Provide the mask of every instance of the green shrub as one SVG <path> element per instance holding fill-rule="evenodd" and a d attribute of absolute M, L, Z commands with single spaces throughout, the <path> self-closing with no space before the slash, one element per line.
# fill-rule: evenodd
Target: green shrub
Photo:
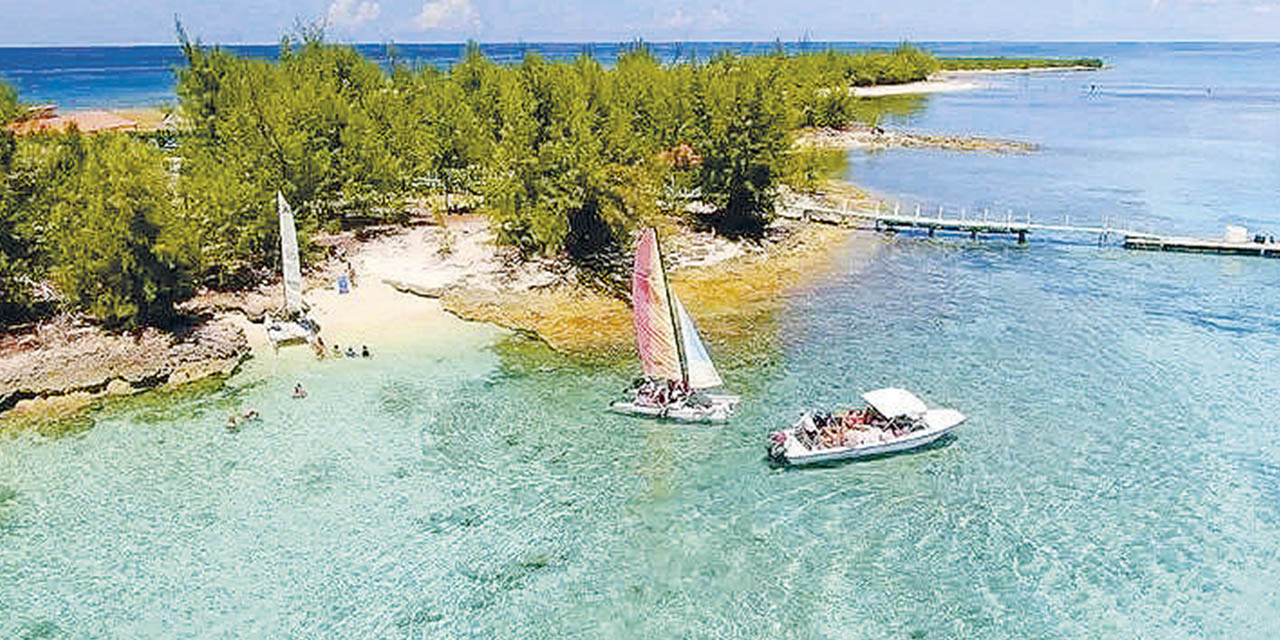
<path fill-rule="evenodd" d="M 57 190 L 47 233 L 54 279 L 69 302 L 99 318 L 106 326 L 130 328 L 146 323 L 162 323 L 171 317 L 174 303 L 190 293 L 179 231 L 173 224 L 172 205 L 163 156 L 153 147 L 120 135 L 106 135 L 83 140 L 84 154 L 82 164 Z"/>

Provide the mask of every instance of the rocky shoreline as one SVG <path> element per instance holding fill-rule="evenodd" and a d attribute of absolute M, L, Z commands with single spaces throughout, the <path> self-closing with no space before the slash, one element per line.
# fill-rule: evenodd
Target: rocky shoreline
<path fill-rule="evenodd" d="M 59 411 L 81 409 L 101 397 L 127 395 L 152 388 L 171 387 L 206 378 L 232 375 L 251 352 L 243 330 L 228 318 L 214 318 L 171 332 L 150 328 L 130 333 L 110 333 L 69 316 L 61 316 L 22 333 L 9 334 L 0 339 L 0 412 L 40 414 L 55 404 Z"/>
<path fill-rule="evenodd" d="M 579 281 L 574 271 L 551 259 L 522 260 L 496 243 L 484 217 L 451 216 L 442 220 L 386 230 L 362 241 L 344 234 L 325 239 L 342 247 L 331 260 L 307 273 L 307 298 L 320 320 L 325 342 L 347 344 L 360 335 L 384 340 L 388 332 L 381 319 L 432 298 L 437 314 L 491 324 L 537 338 L 559 353 L 596 359 L 634 356 L 631 313 L 625 299 Z M 266 312 L 281 305 L 279 285 L 267 284 L 251 290 L 224 292 L 204 291 L 180 306 L 180 311 L 203 320 L 173 333 L 152 328 L 117 335 L 71 316 L 62 316 L 19 333 L 0 336 L 0 417 L 60 418 L 75 414 L 101 399 L 234 374 L 265 342 L 252 334 Z M 699 320 L 710 339 L 740 333 L 778 305 L 778 293 L 821 271 L 833 247 L 847 241 L 848 231 L 779 218 L 761 242 L 736 242 L 670 222 L 663 230 L 673 283 L 700 313 Z M 339 274 L 354 273 L 356 286 L 350 295 L 338 295 L 331 286 Z"/>
<path fill-rule="evenodd" d="M 811 128 L 800 131 L 796 140 L 797 145 L 819 147 L 854 149 L 924 148 L 999 154 L 1026 154 L 1038 151 L 1041 147 L 1037 143 L 970 136 L 950 135 L 938 135 L 886 130 L 876 127 L 859 125 L 842 128 Z"/>

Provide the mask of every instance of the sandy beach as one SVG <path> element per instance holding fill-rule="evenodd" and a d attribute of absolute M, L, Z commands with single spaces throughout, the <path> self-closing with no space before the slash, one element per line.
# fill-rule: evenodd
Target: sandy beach
<path fill-rule="evenodd" d="M 496 246 L 485 219 L 471 215 L 447 218 L 445 224 L 415 226 L 354 246 L 349 257 L 358 284 L 347 294 L 336 293 L 337 264 L 308 278 L 312 286 L 306 294 L 327 345 L 367 344 L 381 349 L 432 335 L 454 336 L 465 319 L 536 336 L 561 353 L 595 357 L 630 356 L 633 340 L 630 311 L 624 299 L 582 284 L 552 261 L 517 261 Z M 764 310 L 776 307 L 778 293 L 822 273 L 833 249 L 848 241 L 848 230 L 780 221 L 766 242 L 758 244 L 732 242 L 687 230 L 673 234 L 669 259 L 673 281 L 691 307 L 700 309 L 700 321 L 709 334 L 741 332 L 741 325 Z M 256 353 L 270 353 L 264 341 L 254 344 Z M 261 325 L 248 325 L 246 332 L 262 334 Z"/>
<path fill-rule="evenodd" d="M 851 90 L 856 97 L 865 98 L 904 95 L 953 92 L 975 90 L 983 87 L 983 83 L 947 76 L 939 76 L 922 81 L 892 85 L 881 85 L 862 87 L 855 87 Z"/>

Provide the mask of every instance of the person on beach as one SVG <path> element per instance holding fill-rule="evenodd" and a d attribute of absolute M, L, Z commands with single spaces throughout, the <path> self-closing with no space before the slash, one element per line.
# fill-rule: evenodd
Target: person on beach
<path fill-rule="evenodd" d="M 346 350 L 345 354 L 347 358 L 353 358 L 357 357 L 357 353 L 355 351 L 353 346 L 349 346 Z"/>
<path fill-rule="evenodd" d="M 371 354 L 367 345 L 362 345 L 361 357 L 366 358 L 370 358 Z"/>
<path fill-rule="evenodd" d="M 292 397 L 296 399 L 302 399 L 307 397 L 307 393 L 301 382 L 297 382 L 293 390 Z"/>
<path fill-rule="evenodd" d="M 316 358 L 321 360 L 325 358 L 326 352 L 324 343 L 322 337 L 317 334 L 312 342 L 312 347 Z"/>

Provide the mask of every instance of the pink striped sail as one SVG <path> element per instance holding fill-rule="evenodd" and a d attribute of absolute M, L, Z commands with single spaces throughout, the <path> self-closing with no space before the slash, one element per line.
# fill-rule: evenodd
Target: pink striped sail
<path fill-rule="evenodd" d="M 667 292 L 666 275 L 659 254 L 656 233 L 650 228 L 644 231 L 637 246 L 632 278 L 633 318 L 636 332 L 637 348 L 644 372 L 648 376 L 671 380 L 683 380 L 677 336 Z"/>

